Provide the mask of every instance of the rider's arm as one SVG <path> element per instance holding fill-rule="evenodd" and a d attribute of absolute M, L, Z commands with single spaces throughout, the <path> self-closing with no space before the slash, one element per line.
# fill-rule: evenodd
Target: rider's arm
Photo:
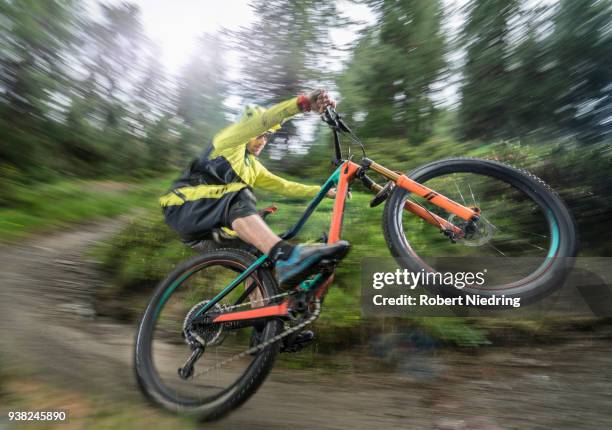
<path fill-rule="evenodd" d="M 249 140 L 262 134 L 271 128 L 281 123 L 288 118 L 295 115 L 301 111 L 298 102 L 297 97 L 275 105 L 268 109 L 260 116 L 231 125 L 217 133 L 213 139 L 213 143 L 215 150 L 220 151 L 246 144 Z"/>
<path fill-rule="evenodd" d="M 310 186 L 286 180 L 270 172 L 257 160 L 255 159 L 257 176 L 254 185 L 255 188 L 261 188 L 272 192 L 291 197 L 313 197 L 320 191 L 321 187 L 319 186 Z"/>

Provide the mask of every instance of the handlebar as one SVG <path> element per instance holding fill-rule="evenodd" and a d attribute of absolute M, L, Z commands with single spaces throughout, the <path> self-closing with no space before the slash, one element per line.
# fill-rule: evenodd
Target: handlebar
<path fill-rule="evenodd" d="M 353 141 L 359 144 L 362 150 L 364 158 L 366 157 L 364 145 L 355 135 L 335 109 L 329 106 L 328 106 L 321 115 L 321 119 L 330 126 L 334 134 L 335 159 L 333 160 L 334 164 L 338 164 L 342 158 L 342 154 L 339 137 L 339 132 L 345 133 Z"/>
<path fill-rule="evenodd" d="M 325 122 L 331 126 L 337 126 L 337 122 L 336 118 L 338 114 L 333 107 L 328 106 L 321 115 L 321 119 Z"/>
<path fill-rule="evenodd" d="M 350 128 L 343 122 L 342 118 L 334 108 L 328 106 L 322 114 L 321 119 L 333 128 L 344 132 L 351 133 Z"/>

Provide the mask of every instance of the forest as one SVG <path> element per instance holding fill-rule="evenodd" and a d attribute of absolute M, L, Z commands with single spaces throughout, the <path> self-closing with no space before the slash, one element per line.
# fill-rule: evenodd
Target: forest
<path fill-rule="evenodd" d="M 223 32 L 202 32 L 197 49 L 177 75 L 165 71 L 156 45 L 145 32 L 139 7 L 127 2 L 99 4 L 101 13 L 94 17 L 81 2 L 24 0 L 0 2 L 0 238 L 14 239 L 46 226 L 123 213 L 134 207 L 144 208 L 115 240 L 99 252 L 119 292 L 158 280 L 190 252 L 164 224 L 156 200 L 190 159 L 202 151 L 215 133 L 238 118 L 243 104 L 252 103 L 268 106 L 316 88 L 328 88 L 339 100 L 338 109 L 364 141 L 369 157 L 404 172 L 432 160 L 462 155 L 497 159 L 530 170 L 547 181 L 565 199 L 579 225 L 583 255 L 610 256 L 612 246 L 601 238 L 612 211 L 610 171 L 612 166 L 612 2 L 605 0 L 564 0 L 542 4 L 517 0 L 472 0 L 459 4 L 434 0 L 366 0 L 351 2 L 367 7 L 372 18 L 367 24 L 342 11 L 342 2 L 274 0 L 249 2 L 255 20 L 247 27 L 228 26 Z M 330 131 L 311 114 L 286 123 L 260 158 L 271 171 L 303 182 L 320 184 L 331 171 L 332 148 Z M 362 209 L 371 196 L 355 193 L 346 235 L 356 245 L 344 272 L 348 278 L 363 255 L 387 255 L 380 227 L 380 212 Z M 278 203 L 282 211 L 270 223 L 276 230 L 290 226 L 305 204 L 262 194 L 259 204 Z M 306 231 L 306 239 L 316 240 L 329 221 L 329 205 Z M 349 29 L 356 34 L 351 43 L 340 46 L 331 35 L 336 29 Z M 357 301 L 354 282 L 347 282 L 346 300 Z M 232 53 L 239 59 L 237 73 L 230 73 Z M 239 105 L 227 101 L 239 97 Z"/>

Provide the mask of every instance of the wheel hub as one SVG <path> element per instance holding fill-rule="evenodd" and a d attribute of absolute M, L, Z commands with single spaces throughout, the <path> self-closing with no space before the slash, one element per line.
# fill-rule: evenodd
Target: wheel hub
<path fill-rule="evenodd" d="M 490 223 L 481 216 L 479 220 L 475 222 L 468 222 L 461 220 L 461 222 L 454 222 L 457 220 L 458 216 L 452 213 L 448 219 L 448 221 L 453 224 L 456 225 L 462 229 L 464 233 L 464 237 L 457 237 L 455 242 L 471 247 L 482 246 L 489 242 L 493 235 L 493 225 Z"/>

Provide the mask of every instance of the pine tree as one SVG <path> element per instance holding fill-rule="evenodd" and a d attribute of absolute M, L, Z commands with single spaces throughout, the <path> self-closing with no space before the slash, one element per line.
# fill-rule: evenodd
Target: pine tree
<path fill-rule="evenodd" d="M 68 63 L 64 54 L 76 45 L 75 29 L 79 15 L 79 10 L 72 1 L 56 2 L 41 2 L 33 0 L 26 0 L 17 2 L 0 2 L 0 142 L 0 159 L 2 164 L 6 164 L 8 170 L 26 171 L 37 176 L 44 176 L 45 172 L 40 166 L 53 164 L 56 160 L 51 155 L 57 150 L 48 135 L 49 124 L 62 108 L 58 95 L 67 93 L 71 82 L 67 78 Z"/>
<path fill-rule="evenodd" d="M 439 1 L 415 0 L 392 1 L 388 0 L 377 0 L 368 2 L 379 18 L 376 25 L 366 31 L 356 46 L 353 56 L 339 82 L 341 92 L 348 102 L 346 106 L 353 113 L 358 113 L 365 118 L 361 131 L 364 136 L 390 136 L 405 137 L 415 144 L 421 142 L 431 135 L 436 111 L 433 100 L 434 87 L 445 71 L 445 41 L 441 28 L 442 15 Z"/>
<path fill-rule="evenodd" d="M 552 71 L 556 86 L 556 92 L 554 117 L 558 125 L 565 133 L 587 142 L 599 141 L 609 139 L 612 135 L 609 123 L 612 116 L 612 32 L 610 28 L 612 21 L 612 2 L 608 0 L 562 0 L 554 17 L 554 29 L 550 45 L 554 55 Z"/>
<path fill-rule="evenodd" d="M 291 0 L 255 0 L 250 3 L 257 20 L 252 26 L 236 34 L 236 46 L 242 53 L 242 76 L 239 85 L 239 95 L 247 100 L 265 105 L 279 102 L 295 96 L 307 87 L 326 79 L 325 71 L 322 66 L 326 52 L 331 52 L 328 30 L 338 20 L 335 4 L 331 2 L 321 2 L 317 0 L 307 0 L 298 2 Z"/>
<path fill-rule="evenodd" d="M 235 46 L 241 53 L 241 75 L 232 92 L 241 98 L 244 103 L 255 103 L 266 107 L 296 96 L 300 93 L 323 87 L 330 89 L 328 83 L 333 82 L 333 77 L 327 67 L 329 57 L 335 55 L 328 31 L 332 26 L 342 21 L 336 9 L 335 2 L 322 2 L 318 0 L 306 0 L 298 2 L 291 0 L 254 0 L 250 2 L 255 18 L 254 25 L 235 34 Z M 279 168 L 284 166 L 273 164 L 293 151 L 303 152 L 307 149 L 310 142 L 303 141 L 298 133 L 298 121 L 288 121 L 269 144 L 263 156 L 270 168 Z"/>
<path fill-rule="evenodd" d="M 225 47 L 218 36 L 204 35 L 200 40 L 198 48 L 180 75 L 177 102 L 177 116 L 183 122 L 180 129 L 181 137 L 181 150 L 183 158 L 189 158 L 195 153 L 203 150 L 214 135 L 220 129 L 227 123 L 225 115 L 227 111 L 223 104 L 228 95 L 228 83 L 225 76 L 226 66 L 224 62 Z"/>
<path fill-rule="evenodd" d="M 510 118 L 509 112 L 512 84 L 509 68 L 512 52 L 509 37 L 510 28 L 509 21 L 517 16 L 519 0 L 472 0 L 468 5 L 468 17 L 463 33 L 467 54 L 466 62 L 463 71 L 463 81 L 461 89 L 461 105 L 459 115 L 462 137 L 469 139 L 490 139 L 503 135 L 504 129 Z"/>
<path fill-rule="evenodd" d="M 539 138 L 543 137 L 552 138 L 556 132 L 553 119 L 555 78 L 548 69 L 551 62 L 552 51 L 545 29 L 550 27 L 550 6 L 546 5 L 522 11 L 524 25 L 519 27 L 516 47 L 511 57 L 508 75 L 510 83 L 506 107 L 508 114 L 507 120 L 502 129 L 504 135 L 511 137 L 535 135 Z"/>

